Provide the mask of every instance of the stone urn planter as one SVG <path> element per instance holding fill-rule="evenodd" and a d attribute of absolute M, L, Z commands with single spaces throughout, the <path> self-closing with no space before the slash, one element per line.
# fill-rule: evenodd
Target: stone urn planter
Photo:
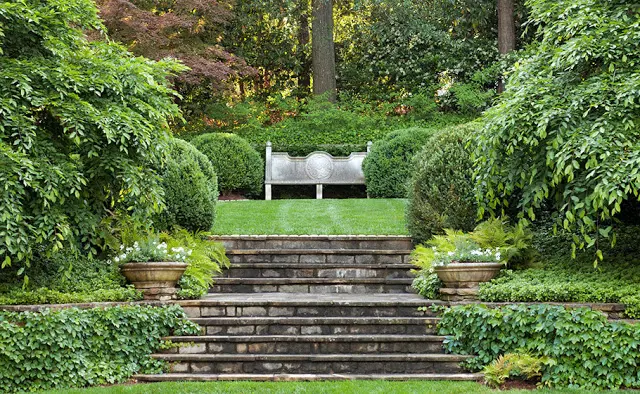
<path fill-rule="evenodd" d="M 121 272 L 134 287 L 142 291 L 145 300 L 166 300 L 175 299 L 175 294 L 177 291 L 176 285 L 187 267 L 187 263 L 177 262 L 145 262 L 141 263 L 135 262 L 132 262 L 121 265 Z"/>
<path fill-rule="evenodd" d="M 457 262 L 453 262 L 447 265 L 433 267 L 434 271 L 443 283 L 440 293 L 442 300 L 451 301 L 476 300 L 480 282 L 487 282 L 496 277 L 503 265 L 502 263 Z"/>

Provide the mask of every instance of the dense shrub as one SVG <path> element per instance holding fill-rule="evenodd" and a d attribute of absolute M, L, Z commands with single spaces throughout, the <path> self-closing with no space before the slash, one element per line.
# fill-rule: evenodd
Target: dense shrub
<path fill-rule="evenodd" d="M 544 261 L 539 265 L 521 270 L 505 271 L 497 278 L 480 286 L 480 298 L 485 301 L 596 302 L 623 302 L 627 307 L 626 314 L 631 317 L 640 318 L 640 247 L 637 243 L 638 226 L 628 226 L 619 230 L 618 242 L 615 247 L 601 246 L 604 252 L 605 260 L 599 263 L 597 267 L 593 267 L 593 254 L 584 252 L 578 254 L 574 260 L 571 256 L 570 246 L 571 238 L 563 235 L 551 236 L 549 228 L 543 227 L 536 232 L 537 248 Z"/>
<path fill-rule="evenodd" d="M 47 309 L 41 312 L 0 312 L 0 386 L 7 392 L 27 391 L 111 384 L 124 382 L 136 373 L 160 373 L 164 368 L 164 362 L 150 358 L 150 354 L 158 350 L 163 344 L 162 337 L 172 334 L 198 334 L 198 326 L 190 322 L 181 308 L 175 305 L 160 308 L 143 306 L 123 306 L 82 310 L 74 308 L 55 311 Z"/>
<path fill-rule="evenodd" d="M 636 60 L 640 49 L 640 3 L 631 1 L 564 0 L 528 0 L 530 23 L 538 39 L 525 52 L 509 77 L 505 92 L 500 96 L 498 104 L 484 114 L 485 126 L 475 142 L 477 174 L 475 181 L 480 210 L 499 211 L 506 205 L 517 206 L 523 218 L 534 220 L 540 211 L 551 211 L 556 224 L 576 235 L 574 246 L 579 248 L 600 247 L 594 234 L 613 239 L 612 218 L 626 215 L 622 209 L 626 201 L 637 205 L 640 191 L 640 128 L 637 121 L 640 110 L 640 69 Z M 597 258 L 603 258 L 597 250 Z"/>
<path fill-rule="evenodd" d="M 126 281 L 116 264 L 103 260 L 93 258 L 60 253 L 55 253 L 50 256 L 37 255 L 24 273 L 29 279 L 26 284 L 17 276 L 18 267 L 6 268 L 0 272 L 0 304 L 43 304 L 110 301 L 131 301 L 141 299 L 141 293 L 130 287 L 125 287 Z"/>
<path fill-rule="evenodd" d="M 155 227 L 160 230 L 169 229 L 179 226 L 190 231 L 208 231 L 213 227 L 215 216 L 215 206 L 218 196 L 218 185 L 217 176 L 209 159 L 189 143 L 178 139 L 173 139 L 170 146 L 170 156 L 162 172 L 164 193 L 165 209 L 154 222 Z"/>
<path fill-rule="evenodd" d="M 448 308 L 442 315 L 438 333 L 445 336 L 445 350 L 451 353 L 476 355 L 465 364 L 473 370 L 479 370 L 505 353 L 526 353 L 536 357 L 548 357 L 554 361 L 542 366 L 542 384 L 550 386 L 584 388 L 640 388 L 640 367 L 638 363 L 640 356 L 640 326 L 625 323 L 609 322 L 603 313 L 585 308 L 573 309 L 542 304 L 534 305 L 511 305 L 493 309 L 476 304 Z"/>
<path fill-rule="evenodd" d="M 392 198 L 405 198 L 407 194 L 407 184 L 412 172 L 413 157 L 424 145 L 434 132 L 432 130 L 419 128 L 410 128 L 412 129 L 398 130 L 390 133 L 381 140 L 373 144 L 371 151 L 363 163 L 363 170 L 366 180 L 367 192 L 371 197 Z"/>
<path fill-rule="evenodd" d="M 434 271 L 424 269 L 426 270 L 419 270 L 414 271 L 415 277 L 412 282 L 411 287 L 420 295 L 428 299 L 434 300 L 438 298 L 439 290 L 442 286 L 442 282 Z"/>
<path fill-rule="evenodd" d="M 0 9 L 0 141 L 0 211 L 0 260 L 3 266 L 14 261 L 24 266 L 40 246 L 53 250 L 80 248 L 92 252 L 98 252 L 109 232 L 97 228 L 115 212 L 124 211 L 147 217 L 161 201 L 161 191 L 154 168 L 164 150 L 168 136 L 168 119 L 181 116 L 167 78 L 185 68 L 170 60 L 155 62 L 131 55 L 124 47 L 108 40 L 87 40 L 86 31 L 104 31 L 95 3 L 89 0 L 59 0 L 41 1 L 2 2 Z"/>
<path fill-rule="evenodd" d="M 465 146 L 469 135 L 476 128 L 472 122 L 464 125 L 455 126 L 442 130 L 430 138 L 424 147 L 415 157 L 414 174 L 410 181 L 409 188 L 409 201 L 407 211 L 407 219 L 409 230 L 414 240 L 419 243 L 428 240 L 432 235 L 442 233 L 444 228 L 469 231 L 474 228 L 476 216 L 476 208 L 473 197 L 472 166 L 469 152 Z"/>
<path fill-rule="evenodd" d="M 226 133 L 207 133 L 194 138 L 191 142 L 196 148 L 207 156 L 211 162 L 218 177 L 218 186 L 223 195 L 233 192 L 242 192 L 255 195 L 260 193 L 262 189 L 264 170 L 264 164 L 259 154 L 251 147 L 247 141 L 237 135 Z"/>

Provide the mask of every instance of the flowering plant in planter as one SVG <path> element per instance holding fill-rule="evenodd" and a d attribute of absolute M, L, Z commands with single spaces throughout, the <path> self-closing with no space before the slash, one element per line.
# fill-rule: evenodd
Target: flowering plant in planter
<path fill-rule="evenodd" d="M 531 236 L 524 228 L 517 226 L 509 226 L 505 219 L 491 219 L 478 225 L 474 232 L 466 234 L 460 231 L 446 229 L 444 235 L 437 235 L 425 245 L 419 245 L 412 254 L 412 263 L 422 269 L 420 275 L 422 282 L 438 285 L 444 283 L 445 288 L 440 290 L 441 295 L 447 292 L 447 299 L 453 300 L 466 299 L 473 299 L 477 293 L 479 283 L 489 281 L 497 275 L 501 267 L 514 257 L 521 256 L 523 251 L 529 248 Z M 419 289 L 425 294 L 432 294 L 436 289 L 428 289 L 423 286 Z M 441 281 L 431 280 L 425 280 L 429 275 L 438 277 Z"/>
<path fill-rule="evenodd" d="M 157 236 L 153 236 L 136 241 L 130 246 L 121 245 L 119 254 L 114 259 L 115 263 L 122 264 L 130 262 L 185 262 L 190 255 L 192 251 L 181 246 L 173 247 L 169 249 L 166 242 L 161 242 Z"/>

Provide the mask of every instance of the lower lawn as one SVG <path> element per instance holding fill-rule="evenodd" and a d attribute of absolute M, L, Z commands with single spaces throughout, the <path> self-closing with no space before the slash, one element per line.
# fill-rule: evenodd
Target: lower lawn
<path fill-rule="evenodd" d="M 411 393 L 428 394 L 487 394 L 500 392 L 474 382 L 420 381 L 393 382 L 387 381 L 346 381 L 342 382 L 209 382 L 205 383 L 181 382 L 130 385 L 85 389 L 47 391 L 42 394 L 153 394 L 157 393 L 168 394 L 181 394 L 246 393 L 275 394 L 305 393 L 358 394 L 362 393 L 371 394 Z M 539 394 L 584 393 L 584 391 L 567 389 L 559 390 L 551 390 L 546 389 L 533 392 Z M 513 390 L 507 392 L 516 394 L 533 393 L 528 390 Z M 623 391 L 602 391 L 602 393 L 623 393 Z"/>
<path fill-rule="evenodd" d="M 287 234 L 356 235 L 360 234 L 371 235 L 407 235 L 405 216 L 406 199 L 329 199 L 323 200 L 297 199 L 295 200 L 280 200 L 220 201 L 217 205 L 217 216 L 213 230 L 214 234 Z"/>

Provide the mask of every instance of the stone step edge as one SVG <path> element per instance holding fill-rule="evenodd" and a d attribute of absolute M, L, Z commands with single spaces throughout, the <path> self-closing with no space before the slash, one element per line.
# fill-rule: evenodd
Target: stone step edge
<path fill-rule="evenodd" d="M 314 241 L 318 240 L 337 241 L 376 241 L 380 240 L 401 241 L 412 241 L 411 236 L 399 235 L 324 235 L 319 234 L 309 235 L 288 235 L 284 234 L 258 235 L 252 235 L 233 234 L 229 235 L 211 235 L 207 237 L 210 240 L 218 241 L 225 240 L 248 240 L 252 241 L 261 240 L 293 240 Z"/>
<path fill-rule="evenodd" d="M 424 300 L 364 300 L 346 300 L 296 300 L 294 295 L 295 293 L 289 293 L 293 299 L 287 300 L 261 300 L 257 299 L 245 300 L 215 300 L 215 293 L 211 293 L 208 299 L 191 300 L 177 301 L 176 303 L 184 307 L 232 306 L 271 306 L 275 307 L 286 306 L 298 306 L 305 307 L 310 306 L 325 307 L 417 307 L 433 305 L 448 305 L 445 301 Z M 252 296 L 257 293 L 244 293 Z M 244 294 L 242 293 L 237 293 L 233 295 Z"/>
<path fill-rule="evenodd" d="M 133 379 L 150 382 L 177 381 L 322 381 L 365 380 L 384 380 L 403 381 L 407 380 L 458 381 L 477 381 L 482 380 L 483 376 L 482 374 L 401 374 L 372 374 L 368 375 L 354 374 L 210 374 L 166 373 L 168 374 L 148 375 L 134 375 Z"/>
<path fill-rule="evenodd" d="M 267 342 L 361 342 L 443 342 L 446 336 L 430 335 L 395 335 L 389 334 L 387 335 L 375 334 L 357 335 L 352 334 L 346 335 L 339 335 L 334 335 L 236 335 L 211 335 L 189 336 L 169 336 L 162 339 L 174 342 L 192 342 L 197 343 L 208 342 L 228 342 L 251 343 L 258 342 L 262 343 Z"/>
<path fill-rule="evenodd" d="M 322 362 L 338 362 L 342 361 L 361 362 L 396 362 L 419 361 L 442 362 L 462 362 L 474 356 L 463 355 L 428 353 L 386 354 L 186 354 L 166 354 L 156 353 L 151 355 L 152 358 L 171 362 L 219 362 L 224 361 L 235 362 L 272 361 L 299 361 Z"/>
<path fill-rule="evenodd" d="M 255 248 L 251 249 L 226 249 L 226 255 L 410 255 L 411 251 L 407 249 L 403 250 L 383 249 L 292 249 L 286 248 L 288 249 L 258 249 Z"/>
<path fill-rule="evenodd" d="M 250 285 L 254 284 L 259 285 L 267 285 L 271 284 L 275 285 L 290 284 L 342 284 L 347 285 L 370 284 L 404 284 L 409 285 L 413 282 L 413 278 L 395 278 L 391 279 L 381 278 L 283 278 L 279 277 L 269 278 L 223 278 L 219 277 L 214 279 L 214 285 Z"/>
<path fill-rule="evenodd" d="M 201 318 L 191 318 L 190 320 L 200 325 L 206 326 L 213 325 L 230 326 L 249 325 L 410 325 L 435 325 L 442 319 L 435 317 L 203 317 Z"/>
<path fill-rule="evenodd" d="M 361 264 L 353 263 L 277 263 L 261 262 L 259 263 L 233 263 L 228 270 L 254 268 L 259 269 L 263 268 L 268 269 L 276 269 L 281 268 L 285 269 L 289 268 L 312 269 L 327 269 L 331 268 L 352 269 L 408 269 L 417 268 L 412 264 L 404 263 L 382 264 L 375 264 L 365 263 Z"/>

